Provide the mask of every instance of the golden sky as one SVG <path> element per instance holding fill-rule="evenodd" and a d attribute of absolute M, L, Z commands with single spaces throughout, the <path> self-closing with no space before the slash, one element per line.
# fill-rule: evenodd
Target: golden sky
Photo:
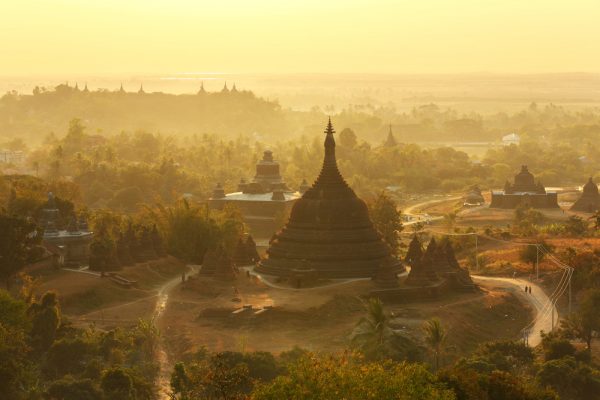
<path fill-rule="evenodd" d="M 600 72 L 600 0 L 279 0 L 0 0 L 0 75 L 22 74 L 103 73 L 162 73 L 208 71 L 237 73 L 252 72 L 279 73 L 313 72 L 390 73 L 499 72 Z"/>

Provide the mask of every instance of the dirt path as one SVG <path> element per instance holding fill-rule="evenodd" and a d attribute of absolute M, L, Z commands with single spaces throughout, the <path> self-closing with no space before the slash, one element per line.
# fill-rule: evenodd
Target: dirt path
<path fill-rule="evenodd" d="M 167 400 L 171 399 L 170 392 L 170 379 L 172 368 L 173 367 L 168 357 L 162 338 L 159 341 L 157 353 L 157 359 L 159 366 L 159 372 L 157 381 L 158 393 L 158 399 L 163 400 Z M 161 318 L 167 305 L 169 298 L 169 292 L 182 282 L 180 275 L 164 284 L 158 289 L 156 307 L 152 319 L 154 325 L 158 328 L 160 318 Z M 188 277 L 197 273 L 199 269 L 198 266 L 188 266 L 188 270 L 185 275 Z"/>
<path fill-rule="evenodd" d="M 422 212 L 417 212 L 415 211 L 425 207 L 440 203 L 459 200 L 463 196 L 454 196 L 452 197 L 446 197 L 442 199 L 436 199 L 418 203 L 405 208 L 402 212 L 405 215 L 410 216 L 414 218 L 414 220 L 403 222 L 403 225 L 406 226 L 422 222 L 429 222 L 443 219 L 443 216 L 427 216 L 426 218 Z"/>
<path fill-rule="evenodd" d="M 533 326 L 529 328 L 528 341 L 529 346 L 535 347 L 541 343 L 541 331 L 548 332 L 552 331 L 552 317 L 554 314 L 554 321 L 557 322 L 559 317 L 556 307 L 552 305 L 552 313 L 547 306 L 550 301 L 550 299 L 543 290 L 537 285 L 527 280 L 519 279 L 496 277 L 492 277 L 472 275 L 472 277 L 475 281 L 492 282 L 502 287 L 510 287 L 518 296 L 531 304 L 536 311 L 536 318 Z M 525 286 L 531 286 L 532 290 L 532 294 L 527 294 L 523 291 Z"/>
<path fill-rule="evenodd" d="M 333 279 L 334 282 L 326 285 L 303 288 L 295 288 L 287 286 L 279 285 L 270 281 L 266 279 L 260 274 L 253 271 L 253 267 L 246 268 L 250 273 L 250 275 L 254 276 L 266 285 L 272 288 L 278 289 L 298 291 L 305 291 L 316 290 L 344 285 L 354 282 L 363 281 L 369 281 L 373 278 L 362 278 L 340 279 Z M 405 271 L 397 275 L 399 278 L 408 274 L 408 272 L 406 269 Z"/>

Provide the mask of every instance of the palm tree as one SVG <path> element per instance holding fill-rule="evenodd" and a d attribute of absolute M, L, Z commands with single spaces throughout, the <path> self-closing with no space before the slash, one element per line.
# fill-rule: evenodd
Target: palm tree
<path fill-rule="evenodd" d="M 439 368 L 440 361 L 447 335 L 446 331 L 441 324 L 441 321 L 437 318 L 432 318 L 424 324 L 423 329 L 425 333 L 425 342 L 429 347 L 433 354 L 434 358 L 435 365 L 435 369 L 438 370 Z"/>
<path fill-rule="evenodd" d="M 383 304 L 379 298 L 370 298 L 366 305 L 367 316 L 362 318 L 357 325 L 355 333 L 352 338 L 352 342 L 357 345 L 366 354 L 377 355 L 381 353 L 387 343 L 388 339 L 394 334 L 389 326 L 389 318 L 384 309 Z"/>

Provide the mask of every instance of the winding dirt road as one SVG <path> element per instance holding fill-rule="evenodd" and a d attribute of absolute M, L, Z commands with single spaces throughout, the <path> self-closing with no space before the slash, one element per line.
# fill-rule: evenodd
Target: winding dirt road
<path fill-rule="evenodd" d="M 435 204 L 458 200 L 462 198 L 462 196 L 454 196 L 450 197 L 445 197 L 441 199 L 436 199 L 430 200 L 423 202 L 418 203 L 405 208 L 402 212 L 404 215 L 409 216 L 414 218 L 414 220 L 402 222 L 404 226 L 412 225 L 418 223 L 435 221 L 443 219 L 443 216 L 429 216 L 425 217 L 423 213 L 417 212 L 415 211 L 424 208 L 422 207 L 430 206 Z"/>
<path fill-rule="evenodd" d="M 554 314 L 554 322 L 558 321 L 558 310 L 553 305 L 551 314 L 548 306 L 550 299 L 542 289 L 537 285 L 527 280 L 510 278 L 480 276 L 476 275 L 472 275 L 473 280 L 481 282 L 485 282 L 492 283 L 500 287 L 509 288 L 512 292 L 517 294 L 520 298 L 530 303 L 536 312 L 536 316 L 535 323 L 530 327 L 528 335 L 528 343 L 530 347 L 535 347 L 541 343 L 541 331 L 548 332 L 552 331 L 552 313 Z M 526 294 L 524 290 L 525 286 L 531 286 L 532 290 L 532 294 Z"/>

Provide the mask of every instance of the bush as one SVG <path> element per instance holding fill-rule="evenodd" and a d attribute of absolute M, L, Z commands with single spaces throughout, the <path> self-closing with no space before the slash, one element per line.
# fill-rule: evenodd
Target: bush
<path fill-rule="evenodd" d="M 48 398 L 60 400 L 102 400 L 102 393 L 94 386 L 93 381 L 89 379 L 77 380 L 69 376 L 53 382 L 47 390 Z"/>

